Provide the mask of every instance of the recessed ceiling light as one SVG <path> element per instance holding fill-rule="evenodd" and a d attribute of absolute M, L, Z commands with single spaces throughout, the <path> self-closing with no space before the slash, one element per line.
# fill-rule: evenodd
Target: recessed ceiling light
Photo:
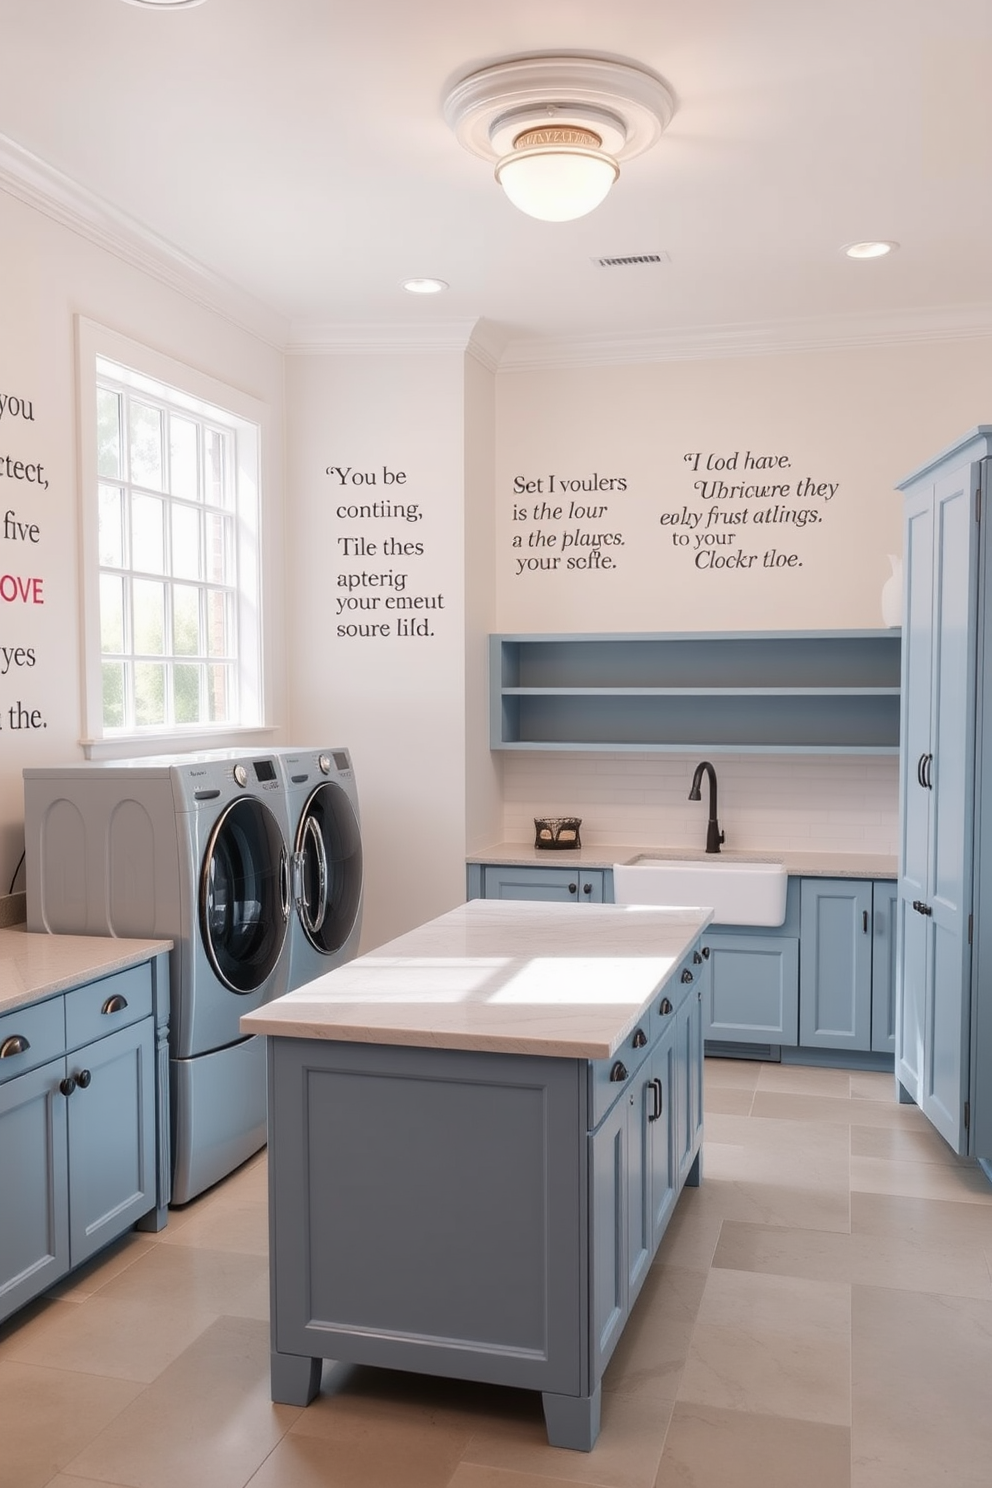
<path fill-rule="evenodd" d="M 412 278 L 403 282 L 402 287 L 407 291 L 414 294 L 434 294 L 446 290 L 449 286 L 446 282 L 436 278 Z"/>
<path fill-rule="evenodd" d="M 870 259 L 884 256 L 897 249 L 899 245 L 893 241 L 869 240 L 849 244 L 844 246 L 843 251 L 846 256 L 856 259 Z"/>
<path fill-rule="evenodd" d="M 125 3 L 136 5 L 146 8 L 190 8 L 202 4 L 205 0 L 125 0 Z"/>

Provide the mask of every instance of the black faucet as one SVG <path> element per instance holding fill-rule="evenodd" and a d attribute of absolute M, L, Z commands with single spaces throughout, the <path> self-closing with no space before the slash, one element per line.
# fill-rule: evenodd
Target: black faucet
<path fill-rule="evenodd" d="M 709 782 L 709 813 L 705 851 L 709 854 L 719 853 L 726 836 L 720 829 L 717 817 L 717 782 L 715 770 L 710 762 L 704 760 L 698 764 L 695 770 L 688 799 L 694 801 L 701 800 L 700 784 L 705 771 Z"/>

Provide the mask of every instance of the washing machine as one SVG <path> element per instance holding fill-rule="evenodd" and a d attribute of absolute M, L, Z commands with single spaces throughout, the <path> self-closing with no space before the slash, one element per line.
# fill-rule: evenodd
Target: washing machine
<path fill-rule="evenodd" d="M 40 932 L 171 938 L 170 1073 L 172 1141 L 172 1202 L 182 1204 L 213 1184 L 264 1145 L 266 1138 L 266 1081 L 263 1039 L 241 1037 L 239 1017 L 288 990 L 292 870 L 286 791 L 278 759 L 271 753 L 220 750 L 186 755 L 24 770 L 28 929 Z"/>
<path fill-rule="evenodd" d="M 357 790 L 350 753 L 346 748 L 308 749 L 277 749 L 285 783 L 292 851 L 292 909 L 290 919 L 290 950 L 289 987 L 295 989 L 356 956 L 361 928 L 363 858 Z"/>

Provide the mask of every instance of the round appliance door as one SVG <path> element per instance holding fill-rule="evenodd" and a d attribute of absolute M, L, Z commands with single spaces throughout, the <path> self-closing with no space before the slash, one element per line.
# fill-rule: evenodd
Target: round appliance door
<path fill-rule="evenodd" d="M 320 953 L 333 954 L 343 947 L 355 925 L 361 902 L 363 862 L 360 832 L 356 813 L 346 792 L 337 783 L 329 781 L 318 786 L 309 797 L 301 814 L 295 843 L 296 881 L 296 908 L 308 940 Z"/>
<path fill-rule="evenodd" d="M 247 995 L 261 987 L 277 965 L 288 931 L 289 899 L 287 850 L 278 822 L 270 810 L 259 800 L 247 796 L 230 804 L 219 817 L 209 839 L 201 875 L 199 912 L 202 938 L 212 966 L 223 983 L 233 992 Z"/>

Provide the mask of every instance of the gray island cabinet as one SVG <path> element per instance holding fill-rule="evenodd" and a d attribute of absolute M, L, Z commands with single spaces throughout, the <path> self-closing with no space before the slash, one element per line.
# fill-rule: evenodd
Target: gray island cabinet
<path fill-rule="evenodd" d="M 473 901 L 242 1018 L 243 1030 L 268 1034 L 272 1398 L 303 1406 L 317 1394 L 324 1358 L 540 1390 L 550 1444 L 589 1451 L 598 1435 L 602 1376 L 684 1184 L 698 1183 L 702 1129 L 702 997 L 707 966 L 698 945 L 710 912 L 592 905 L 582 916 L 555 904 Z"/>

